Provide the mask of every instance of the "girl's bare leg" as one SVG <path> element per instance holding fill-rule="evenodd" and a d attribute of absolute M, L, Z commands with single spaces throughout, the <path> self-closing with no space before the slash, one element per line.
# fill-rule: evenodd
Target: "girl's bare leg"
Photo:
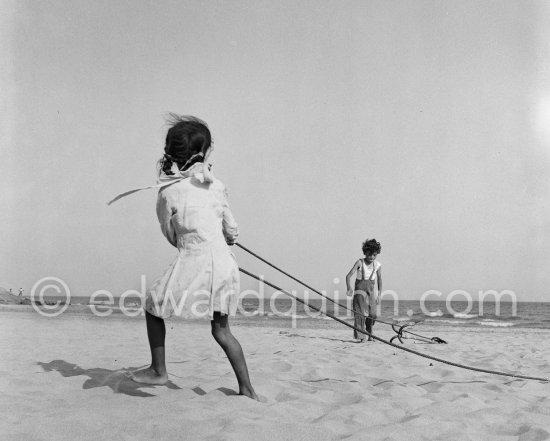
<path fill-rule="evenodd" d="M 132 373 L 131 378 L 135 381 L 141 383 L 159 385 L 165 384 L 168 380 L 168 376 L 165 361 L 165 338 L 166 332 L 164 320 L 145 311 L 148 338 L 151 352 L 152 360 L 150 367 L 137 371 Z"/>
<path fill-rule="evenodd" d="M 213 320 L 211 322 L 213 336 L 216 341 L 222 348 L 226 354 L 236 375 L 239 387 L 239 394 L 257 400 L 259 400 L 250 382 L 249 375 L 244 355 L 241 346 L 230 330 L 227 315 L 223 315 L 219 312 L 214 312 Z"/>

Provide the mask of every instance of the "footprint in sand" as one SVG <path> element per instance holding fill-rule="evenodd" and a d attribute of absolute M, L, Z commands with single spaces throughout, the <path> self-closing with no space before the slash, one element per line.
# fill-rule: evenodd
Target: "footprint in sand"
<path fill-rule="evenodd" d="M 268 371 L 276 373 L 287 372 L 291 371 L 293 366 L 289 363 L 285 361 L 276 361 L 274 362 L 268 363 L 264 366 L 266 367 Z"/>
<path fill-rule="evenodd" d="M 354 392 L 346 393 L 331 391 L 321 391 L 323 392 L 318 393 L 318 396 L 322 397 L 325 402 L 328 402 L 335 406 L 345 406 L 359 403 L 364 400 L 364 396 L 362 394 Z"/>
<path fill-rule="evenodd" d="M 517 433 L 514 435 L 519 436 L 518 441 L 544 441 L 550 439 L 550 433 L 542 428 L 526 426 L 521 426 Z"/>
<path fill-rule="evenodd" d="M 437 393 L 443 387 L 443 383 L 434 382 L 430 382 L 428 383 L 420 384 L 419 386 L 426 390 L 429 393 Z"/>
<path fill-rule="evenodd" d="M 282 391 L 275 396 L 275 401 L 280 402 L 287 402 L 296 400 L 300 398 L 300 396 L 296 394 L 289 391 Z"/>
<path fill-rule="evenodd" d="M 483 386 L 483 388 L 484 388 L 491 391 L 497 392 L 501 392 L 502 390 L 503 389 L 499 386 L 494 384 L 488 384 Z"/>

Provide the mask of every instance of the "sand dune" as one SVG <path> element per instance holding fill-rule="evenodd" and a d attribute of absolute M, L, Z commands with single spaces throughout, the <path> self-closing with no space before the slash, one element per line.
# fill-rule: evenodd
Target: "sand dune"
<path fill-rule="evenodd" d="M 0 336 L 2 359 L 0 370 L 4 422 L 0 428 L 0 438 L 4 440 L 148 440 L 152 439 L 225 440 L 493 440 L 538 441 L 550 439 L 550 384 L 534 381 L 520 380 L 462 370 L 415 356 L 380 343 L 355 344 L 348 329 L 284 329 L 272 327 L 233 326 L 233 331 L 243 345 L 253 383 L 263 402 L 257 402 L 236 395 L 237 384 L 229 363 L 210 335 L 208 322 L 170 321 L 168 326 L 167 357 L 170 381 L 166 386 L 140 386 L 127 378 L 126 371 L 148 365 L 149 357 L 143 320 L 113 316 L 105 319 L 76 313 L 50 319 L 32 313 L 2 310 Z M 443 358 L 485 368 L 507 370 L 546 377 L 550 375 L 550 332 L 542 330 L 450 330 L 444 333 L 439 328 L 438 333 L 449 345 L 407 344 L 417 350 Z M 380 328 L 380 336 L 391 336 Z"/>

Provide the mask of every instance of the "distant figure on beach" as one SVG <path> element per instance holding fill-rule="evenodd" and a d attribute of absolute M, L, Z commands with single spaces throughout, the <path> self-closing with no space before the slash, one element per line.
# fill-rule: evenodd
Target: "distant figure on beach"
<path fill-rule="evenodd" d="M 19 288 L 19 296 L 23 296 L 23 288 Z"/>
<path fill-rule="evenodd" d="M 9 291 L 10 294 L 14 294 L 12 292 L 12 288 L 10 288 Z"/>
<path fill-rule="evenodd" d="M 133 380 L 140 383 L 153 384 L 164 384 L 169 380 L 165 362 L 165 319 L 175 314 L 185 318 L 204 316 L 211 318 L 211 334 L 227 355 L 238 381 L 240 394 L 254 399 L 258 398 L 251 384 L 245 359 L 241 346 L 230 330 L 228 316 L 235 314 L 238 304 L 240 278 L 237 262 L 229 247 L 237 241 L 238 228 L 228 204 L 226 188 L 223 183 L 212 175 L 207 159 L 212 150 L 211 135 L 206 123 L 195 117 L 170 114 L 171 126 L 166 136 L 165 153 L 159 162 L 159 181 L 170 184 L 159 189 L 156 210 L 162 232 L 170 244 L 178 249 L 178 256 L 161 277 L 153 283 L 147 294 L 145 308 L 146 324 L 152 359 L 150 367 L 132 373 Z M 208 309 L 199 314 L 200 305 Z"/>
<path fill-rule="evenodd" d="M 348 297 L 353 295 L 354 327 L 364 331 L 361 333 L 354 329 L 354 338 L 364 343 L 365 338 L 365 328 L 368 334 L 368 341 L 373 341 L 371 337 L 374 320 L 377 316 L 376 312 L 382 290 L 382 286 L 381 263 L 377 262 L 376 258 L 381 251 L 381 244 L 374 239 L 367 239 L 362 245 L 362 250 L 365 257 L 356 261 L 346 277 L 347 293 Z M 355 289 L 351 290 L 351 279 L 356 272 Z M 375 285 L 377 281 L 377 292 L 375 294 Z"/>

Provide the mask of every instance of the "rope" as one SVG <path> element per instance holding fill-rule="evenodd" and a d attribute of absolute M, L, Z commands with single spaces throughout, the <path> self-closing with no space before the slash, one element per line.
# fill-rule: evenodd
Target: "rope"
<path fill-rule="evenodd" d="M 370 318 L 378 322 L 390 325 L 392 325 L 395 323 L 390 323 L 379 319 L 364 315 L 348 307 L 337 302 L 331 298 L 323 294 L 314 288 L 281 269 L 265 259 L 255 253 L 239 243 L 236 243 L 236 245 L 253 256 L 275 269 L 288 277 L 304 286 L 322 297 L 345 309 L 354 313 L 362 316 L 366 318 Z"/>
<path fill-rule="evenodd" d="M 372 334 L 361 330 L 343 320 L 338 318 L 327 312 L 323 311 L 319 308 L 308 303 L 294 295 L 269 282 L 264 280 L 258 276 L 249 272 L 242 268 L 238 268 L 241 272 L 269 286 L 277 291 L 280 291 L 301 303 L 329 317 L 338 322 L 359 332 L 368 334 L 372 338 L 395 348 L 403 350 L 425 358 L 449 365 L 469 370 L 480 372 L 516 378 L 549 382 L 550 380 L 544 378 L 507 373 L 485 369 L 473 367 L 445 360 L 416 351 L 403 346 L 399 346 Z"/>
<path fill-rule="evenodd" d="M 295 281 L 309 289 L 324 298 L 345 309 L 361 316 L 365 318 L 369 318 L 375 321 L 392 326 L 397 324 L 396 323 L 392 323 L 368 316 L 365 315 L 337 302 L 331 298 L 323 294 L 314 288 L 281 269 L 239 243 L 234 244 L 253 256 Z M 418 334 L 415 334 L 407 330 L 403 329 L 402 332 L 409 333 L 433 343 L 433 340 L 428 337 L 422 336 Z"/>

